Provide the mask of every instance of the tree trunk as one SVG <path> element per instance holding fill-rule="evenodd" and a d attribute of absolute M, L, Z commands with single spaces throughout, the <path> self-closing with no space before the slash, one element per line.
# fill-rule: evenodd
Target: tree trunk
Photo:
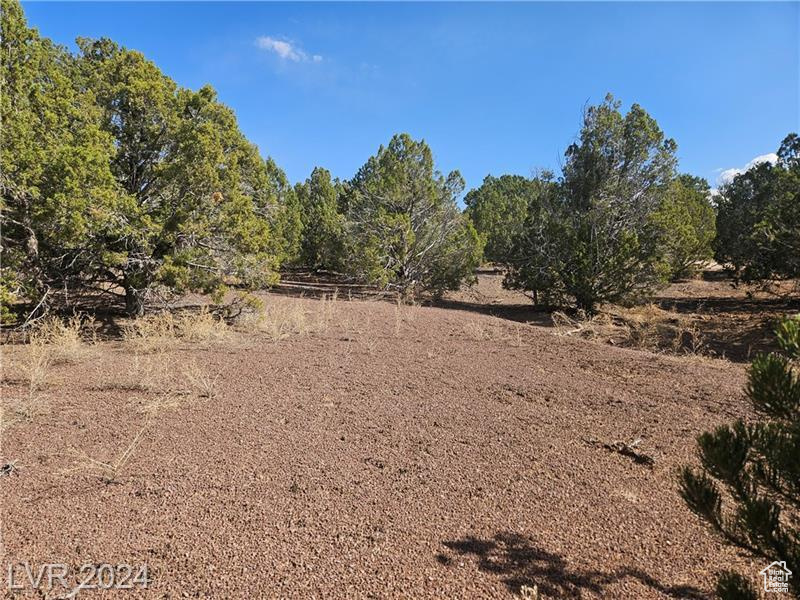
<path fill-rule="evenodd" d="M 130 317 L 138 317 L 144 315 L 144 291 L 130 286 L 126 286 L 125 291 L 126 311 Z"/>

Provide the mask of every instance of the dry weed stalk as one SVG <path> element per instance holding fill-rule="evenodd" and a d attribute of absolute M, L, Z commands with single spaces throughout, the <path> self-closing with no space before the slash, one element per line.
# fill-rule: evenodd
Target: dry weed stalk
<path fill-rule="evenodd" d="M 0 433 L 20 422 L 30 422 L 36 417 L 48 413 L 48 400 L 41 392 L 47 385 L 50 369 L 54 361 L 54 347 L 48 344 L 50 330 L 48 324 L 47 336 L 38 330 L 32 333 L 29 342 L 26 346 L 21 366 L 23 377 L 27 384 L 26 392 L 23 398 L 6 400 L 2 404 L 2 413 L 0 417 Z"/>
<path fill-rule="evenodd" d="M 250 325 L 259 331 L 264 333 L 274 342 L 280 341 L 294 335 L 303 335 L 309 332 L 311 328 L 306 314 L 302 304 L 290 300 L 274 299 L 264 305 L 264 309 L 255 314 L 251 320 Z"/>
<path fill-rule="evenodd" d="M 319 302 L 319 308 L 318 317 L 315 329 L 321 333 L 327 333 L 330 328 L 330 325 L 335 316 L 338 311 L 338 288 L 330 296 L 324 293 Z"/>
<path fill-rule="evenodd" d="M 181 395 L 171 392 L 163 393 L 154 398 L 148 400 L 143 403 L 140 411 L 149 417 L 154 417 L 166 411 L 178 408 L 182 404 Z"/>
<path fill-rule="evenodd" d="M 82 473 L 98 477 L 106 484 L 117 482 L 122 471 L 129 462 L 142 440 L 150 424 L 149 418 L 138 431 L 131 442 L 118 454 L 109 461 L 95 459 L 82 450 L 71 449 L 70 453 L 75 461 L 74 466 L 64 471 L 63 474 Z"/>
<path fill-rule="evenodd" d="M 521 348 L 524 344 L 522 338 L 521 331 L 521 327 L 518 322 L 514 327 L 514 332 L 510 339 L 511 347 Z"/>
<path fill-rule="evenodd" d="M 104 370 L 102 374 L 112 377 L 94 387 L 100 390 L 116 390 L 146 392 L 155 392 L 169 387 L 171 376 L 173 372 L 174 362 L 173 357 L 165 352 L 156 356 L 149 354 L 142 354 L 135 351 L 131 354 L 132 359 L 125 368 L 112 372 Z"/>
<path fill-rule="evenodd" d="M 135 354 L 163 353 L 174 348 L 178 342 L 178 330 L 176 320 L 173 314 L 167 310 L 153 315 L 142 316 L 122 326 L 124 343 L 130 345 Z"/>
<path fill-rule="evenodd" d="M 220 342 L 225 341 L 230 338 L 231 333 L 230 329 L 223 320 L 219 318 L 209 311 L 208 307 L 204 307 L 197 313 L 188 312 L 181 314 L 177 320 L 177 333 L 184 339 L 190 342 Z"/>
<path fill-rule="evenodd" d="M 214 374 L 210 373 L 208 369 L 202 367 L 196 362 L 193 361 L 189 363 L 184 372 L 184 377 L 190 388 L 196 392 L 202 398 L 214 399 L 218 394 L 217 383 L 221 375 L 221 371 L 218 371 Z"/>
<path fill-rule="evenodd" d="M 469 320 L 464 326 L 464 333 L 469 338 L 476 341 L 485 341 L 491 339 L 491 334 L 486 324 L 481 321 L 477 321 Z"/>

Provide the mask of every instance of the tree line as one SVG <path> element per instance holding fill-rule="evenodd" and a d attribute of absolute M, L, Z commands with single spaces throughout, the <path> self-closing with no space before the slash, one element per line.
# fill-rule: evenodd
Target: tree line
<path fill-rule="evenodd" d="M 777 165 L 759 164 L 712 196 L 706 181 L 677 172 L 676 146 L 638 104 L 624 114 L 613 97 L 585 111 L 580 137 L 567 150 L 561 175 L 544 172 L 530 178 L 511 175 L 486 178 L 480 187 L 465 194 L 465 210 L 458 207 L 465 183 L 458 172 L 439 173 L 427 143 L 397 134 L 347 181 L 339 181 L 317 166 L 306 181 L 293 186 L 272 158 L 264 159 L 240 131 L 233 111 L 220 102 L 210 85 L 195 91 L 180 87 L 140 53 L 107 40 L 78 39 L 75 54 L 53 43 L 28 26 L 18 0 L 2 0 L 2 50 L 0 112 L 3 128 L 0 181 L 2 241 L 0 275 L 0 304 L 4 323 L 43 312 L 50 306 L 88 296 L 110 304 L 123 301 L 129 314 L 141 315 L 149 298 L 177 296 L 191 290 L 220 295 L 231 286 L 256 289 L 277 283 L 282 267 L 295 266 L 330 270 L 410 296 L 422 293 L 438 296 L 472 279 L 476 267 L 486 259 L 507 268 L 506 285 L 528 291 L 535 301 L 593 309 L 601 302 L 634 302 L 670 279 L 690 275 L 700 261 L 715 257 L 745 279 L 790 277 L 798 275 L 800 141 L 792 133 L 781 146 Z"/>

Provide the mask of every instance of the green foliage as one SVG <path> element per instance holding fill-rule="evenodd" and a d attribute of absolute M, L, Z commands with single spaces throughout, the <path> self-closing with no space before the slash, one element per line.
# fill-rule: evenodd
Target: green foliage
<path fill-rule="evenodd" d="M 147 296 L 157 287 L 171 294 L 190 290 L 215 291 L 226 281 L 257 287 L 274 281 L 281 260 L 299 245 L 298 216 L 291 211 L 292 188 L 272 161 L 265 163 L 241 133 L 231 110 L 219 102 L 209 85 L 195 91 L 180 88 L 140 54 L 120 47 L 109 40 L 77 40 L 81 52 L 77 57 L 43 39 L 27 27 L 18 1 L 3 0 L 2 118 L 4 127 L 0 183 L 2 194 L 3 260 L 0 294 L 6 303 L 27 299 L 34 304 L 59 290 L 124 290 L 128 311 L 140 314 Z"/>
<path fill-rule="evenodd" d="M 674 173 L 676 144 L 666 139 L 655 121 L 639 105 L 633 105 L 626 115 L 621 114 L 619 102 L 609 95 L 603 104 L 588 108 L 579 141 L 567 149 L 563 175 L 554 192 L 531 210 L 515 246 L 515 260 L 506 282 L 511 287 L 524 289 L 547 301 L 561 303 L 574 302 L 578 307 L 591 311 L 601 302 L 629 302 L 647 293 L 664 282 L 669 273 L 662 260 L 659 244 L 659 229 L 654 222 L 654 215 L 661 205 Z"/>
<path fill-rule="evenodd" d="M 680 476 L 681 493 L 690 509 L 702 518 L 731 543 L 747 549 L 768 561 L 784 560 L 793 572 L 800 566 L 800 531 L 797 526 L 800 515 L 800 379 L 798 372 L 800 329 L 795 326 L 798 316 L 784 321 L 777 327 L 782 336 L 781 346 L 787 355 L 770 354 L 758 356 L 750 368 L 746 392 L 755 409 L 767 418 L 748 426 L 740 420 L 729 426 L 718 427 L 713 433 L 704 433 L 697 439 L 702 470 L 685 467 Z M 721 597 L 731 599 L 756 597 L 744 578 L 731 574 L 725 574 L 719 580 L 718 591 Z M 720 486 L 724 486 L 730 499 L 728 510 L 724 510 Z M 790 592 L 800 598 L 800 586 L 791 581 Z"/>
<path fill-rule="evenodd" d="M 338 211 L 341 183 L 332 181 L 330 173 L 325 169 L 317 167 L 312 172 L 310 177 L 303 183 L 295 185 L 295 192 L 299 202 L 303 233 L 300 254 L 300 261 L 303 265 L 316 269 L 341 270 L 344 263 L 344 217 Z"/>
<path fill-rule="evenodd" d="M 104 115 L 102 126 L 113 138 L 117 151 L 110 165 L 119 185 L 130 198 L 124 217 L 129 229 L 118 236 L 106 238 L 106 248 L 123 256 L 116 283 L 125 288 L 128 310 L 141 313 L 144 294 L 157 283 L 178 294 L 193 289 L 212 292 L 227 277 L 248 285 L 262 285 L 274 280 L 282 248 L 279 243 L 271 244 L 271 223 L 267 216 L 277 208 L 282 183 L 291 190 L 274 163 L 264 164 L 256 150 L 239 131 L 232 111 L 217 101 L 215 92 L 208 85 L 195 92 L 179 88 L 139 53 L 122 49 L 107 40 L 78 40 L 82 53 L 81 67 L 87 86 L 94 90 Z"/>
<path fill-rule="evenodd" d="M 76 257 L 96 251 L 105 234 L 119 230 L 115 215 L 124 203 L 108 165 L 114 151 L 111 138 L 99 126 L 101 112 L 90 90 L 75 86 L 77 66 L 72 56 L 28 28 L 19 3 L 14 0 L 2 0 L 2 63 L 0 67 L 0 117 L 3 127 L 3 142 L 0 148 L 0 180 L 3 266 L 0 270 L 0 296 L 3 304 L 2 317 L 4 321 L 14 320 L 9 306 L 25 300 L 38 302 L 50 292 L 54 282 L 72 274 L 71 263 Z"/>
<path fill-rule="evenodd" d="M 653 217 L 653 221 L 660 233 L 660 249 L 672 279 L 689 277 L 695 273 L 699 264 L 712 258 L 713 252 L 712 244 L 716 233 L 714 208 L 709 200 L 710 188 L 704 179 L 686 175 L 680 175 L 670 183 L 667 191 Z"/>
<path fill-rule="evenodd" d="M 446 178 L 434 169 L 432 153 L 424 141 L 415 141 L 405 133 L 393 137 L 387 147 L 380 147 L 377 154 L 369 159 L 351 182 L 346 201 L 346 227 L 349 245 L 347 270 L 366 280 L 395 289 L 406 296 L 425 291 L 438 295 L 449 289 L 456 289 L 464 279 L 470 277 L 481 258 L 482 244 L 472 224 L 458 209 L 456 199 L 463 188 L 463 180 L 458 172 L 452 172 Z"/>
<path fill-rule="evenodd" d="M 774 353 L 760 355 L 753 361 L 747 386 L 747 392 L 755 407 L 761 412 L 782 417 L 789 417 L 793 411 L 797 411 L 800 406 L 800 381 L 792 369 L 790 360 L 784 356 Z"/>
<path fill-rule="evenodd" d="M 778 344 L 782 351 L 787 355 L 793 357 L 800 357 L 800 314 L 792 318 L 788 318 L 781 320 L 777 326 L 775 331 Z"/>
<path fill-rule="evenodd" d="M 486 260 L 497 263 L 507 264 L 513 261 L 515 240 L 523 231 L 524 223 L 529 210 L 529 205 L 538 201 L 544 187 L 549 184 L 549 177 L 528 179 L 517 175 L 504 175 L 499 177 L 487 176 L 480 187 L 469 191 L 465 197 L 466 212 L 472 221 L 476 230 L 486 241 L 484 256 Z"/>
<path fill-rule="evenodd" d="M 754 281 L 778 278 L 792 278 L 800 276 L 800 137 L 793 133 L 784 139 L 778 152 L 778 162 L 774 165 L 762 162 L 736 177 L 731 183 L 721 188 L 716 200 L 718 208 L 715 250 L 716 259 L 730 268 L 745 280 Z"/>
<path fill-rule="evenodd" d="M 291 263 L 297 262 L 300 256 L 303 231 L 302 205 L 284 173 L 277 165 L 271 157 L 266 160 L 267 180 L 267 188 L 275 198 L 275 204 L 265 214 L 275 214 L 271 219 L 274 229 L 274 233 L 276 253 L 286 262 Z"/>

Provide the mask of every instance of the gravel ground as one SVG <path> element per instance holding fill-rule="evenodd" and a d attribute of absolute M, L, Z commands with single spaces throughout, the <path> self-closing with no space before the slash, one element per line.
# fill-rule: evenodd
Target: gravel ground
<path fill-rule="evenodd" d="M 386 302 L 341 301 L 327 305 L 330 323 L 276 342 L 259 332 L 242 333 L 222 344 L 183 344 L 161 355 L 136 358 L 122 341 L 99 343 L 77 362 L 55 366 L 45 392 L 50 411 L 4 432 L 0 460 L 17 461 L 18 472 L 1 478 L 3 562 L 65 563 L 76 569 L 84 563 L 147 564 L 152 582 L 147 590 L 79 593 L 79 597 L 350 598 L 453 598 L 514 597 L 525 586 L 537 585 L 544 598 L 708 598 L 717 571 L 731 567 L 755 578 L 762 565 L 721 544 L 681 502 L 675 482 L 677 466 L 693 461 L 696 434 L 747 413 L 743 366 L 719 360 L 660 356 L 556 336 L 549 330 L 461 310 L 395 306 Z M 87 471 L 63 472 L 75 464 L 76 450 L 106 462 L 126 449 L 147 420 L 142 406 L 158 398 L 172 402 L 152 419 L 115 483 L 106 484 Z M 215 398 L 180 392 L 181 373 L 193 364 L 218 377 Z M 653 465 L 641 464 L 603 445 L 636 440 Z M 9 368 L 2 386 L 7 401 L 27 392 Z M 282 299 L 315 320 L 323 303 L 308 299 Z M 12 363 L 23 350 L 13 347 L 4 352 Z"/>

